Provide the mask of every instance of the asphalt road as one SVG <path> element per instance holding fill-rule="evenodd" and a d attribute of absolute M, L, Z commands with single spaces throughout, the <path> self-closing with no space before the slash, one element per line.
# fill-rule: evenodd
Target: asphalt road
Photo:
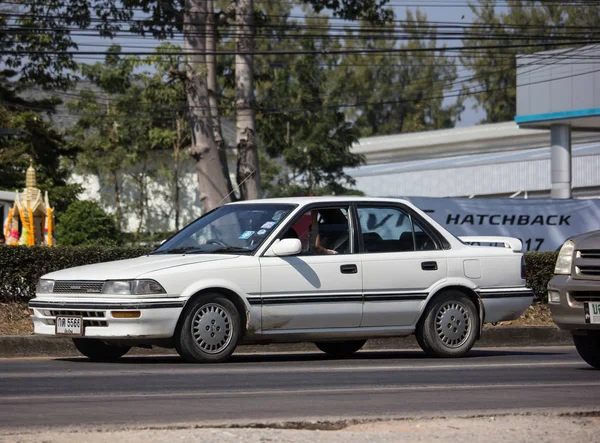
<path fill-rule="evenodd" d="M 551 409 L 584 410 L 600 409 L 600 371 L 593 370 L 580 360 L 573 347 L 548 347 L 544 348 L 504 348 L 472 351 L 467 358 L 452 360 L 428 359 L 419 351 L 360 352 L 350 360 L 332 360 L 320 353 L 253 355 L 236 355 L 228 364 L 198 365 L 185 363 L 176 357 L 127 357 L 117 364 L 92 363 L 83 358 L 59 359 L 0 359 L 0 429 L 38 426 L 123 425 L 162 425 L 180 423 L 214 424 L 231 422 L 244 423 L 309 419 L 314 420 L 366 417 L 391 417 L 419 415 L 450 415 L 454 413 Z"/>

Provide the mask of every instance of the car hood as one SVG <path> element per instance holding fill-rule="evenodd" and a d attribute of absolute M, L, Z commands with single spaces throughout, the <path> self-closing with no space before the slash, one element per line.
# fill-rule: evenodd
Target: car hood
<path fill-rule="evenodd" d="M 572 238 L 576 245 L 576 249 L 600 249 L 600 230 L 589 232 Z"/>
<path fill-rule="evenodd" d="M 133 279 L 145 274 L 167 268 L 212 261 L 217 260 L 224 260 L 236 258 L 238 256 L 226 255 L 200 255 L 190 254 L 186 255 L 180 254 L 175 255 L 169 254 L 156 254 L 130 259 L 80 266 L 50 273 L 43 276 L 44 279 L 59 280 L 75 280 L 79 281 L 92 280 L 110 280 Z"/>

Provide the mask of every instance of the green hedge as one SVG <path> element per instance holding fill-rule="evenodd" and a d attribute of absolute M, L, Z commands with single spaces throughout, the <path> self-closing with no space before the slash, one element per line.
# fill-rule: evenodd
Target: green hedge
<path fill-rule="evenodd" d="M 51 248 L 47 247 L 5 246 L 0 246 L 0 302 L 15 301 L 27 301 L 35 295 L 35 287 L 39 278 L 47 273 L 67 268 L 89 264 L 137 257 L 148 253 L 152 249 L 139 247 L 132 248 L 116 247 L 85 246 L 71 247 L 64 246 Z"/>
<path fill-rule="evenodd" d="M 139 247 L 134 248 L 112 247 L 62 247 L 50 248 L 46 247 L 0 246 L 0 301 L 7 301 L 28 300 L 34 296 L 36 283 L 40 276 L 50 272 L 76 266 L 122 259 L 137 257 L 147 253 L 152 249 Z M 537 300 L 547 302 L 547 294 L 546 287 L 548 282 L 552 277 L 557 256 L 556 252 L 537 253 L 533 252 L 525 254 L 527 274 L 527 285 L 533 288 Z"/>
<path fill-rule="evenodd" d="M 527 286 L 532 288 L 534 292 L 536 301 L 547 303 L 547 285 L 549 281 L 553 276 L 554 269 L 558 255 L 558 252 L 529 252 L 524 255 L 525 259 L 527 280 Z"/>

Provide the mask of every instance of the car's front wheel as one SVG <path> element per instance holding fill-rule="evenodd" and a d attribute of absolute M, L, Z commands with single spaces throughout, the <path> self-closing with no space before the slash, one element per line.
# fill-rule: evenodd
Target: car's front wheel
<path fill-rule="evenodd" d="M 359 350 L 363 347 L 367 340 L 350 340 L 346 341 L 319 342 L 315 342 L 316 347 L 320 350 L 334 357 L 339 358 L 344 358 L 350 356 Z"/>
<path fill-rule="evenodd" d="M 74 338 L 73 342 L 78 351 L 85 356 L 94 361 L 107 362 L 115 361 L 127 353 L 132 348 L 129 346 L 110 344 L 97 339 L 88 339 Z"/>
<path fill-rule="evenodd" d="M 241 324 L 240 315 L 234 304 L 227 298 L 219 294 L 208 294 L 188 302 L 175 337 L 175 346 L 181 357 L 190 362 L 220 362 L 229 358 L 237 346 L 241 333 Z"/>
<path fill-rule="evenodd" d="M 473 346 L 477 338 L 477 332 L 479 324 L 479 318 L 477 309 L 471 299 L 459 291 L 448 291 L 437 296 L 430 305 L 418 325 L 416 330 L 417 340 L 422 349 L 430 356 L 439 357 L 460 357 L 465 355 Z"/>
<path fill-rule="evenodd" d="M 587 331 L 587 335 L 583 335 L 573 334 L 573 340 L 577 350 L 582 359 L 591 366 L 597 369 L 600 369 L 600 331 L 595 330 L 591 331 Z"/>

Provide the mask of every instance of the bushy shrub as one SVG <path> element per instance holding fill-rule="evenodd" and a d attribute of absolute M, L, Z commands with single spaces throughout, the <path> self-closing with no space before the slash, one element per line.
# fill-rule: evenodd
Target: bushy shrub
<path fill-rule="evenodd" d="M 134 248 L 87 246 L 89 247 L 67 247 L 61 246 L 53 248 L 43 247 L 7 246 L 0 246 L 0 302 L 21 300 L 26 301 L 34 296 L 36 283 L 41 276 L 50 272 L 71 267 L 89 264 L 137 257 L 149 253 L 152 249 L 140 247 Z M 547 302 L 547 283 L 552 277 L 557 256 L 556 252 L 539 253 L 533 252 L 525 254 L 527 274 L 527 285 L 533 288 L 537 301 Z"/>
<path fill-rule="evenodd" d="M 536 301 L 547 303 L 548 299 L 547 290 L 547 285 L 550 279 L 552 279 L 555 265 L 558 256 L 558 252 L 529 252 L 524 255 L 526 264 L 527 286 L 532 288 L 534 292 Z"/>
<path fill-rule="evenodd" d="M 93 245 L 116 246 L 119 242 L 120 232 L 116 229 L 114 218 L 106 213 L 98 204 L 92 201 L 74 201 L 63 214 L 58 214 L 58 219 L 56 225 L 57 244 L 66 246 L 89 245 Z"/>
<path fill-rule="evenodd" d="M 63 246 L 53 247 L 0 246 L 0 302 L 15 301 L 27 301 L 35 295 L 35 287 L 39 278 L 47 273 L 72 267 L 95 263 L 138 257 L 146 254 L 152 250 L 148 248 L 130 248 L 89 246 L 85 247 L 67 247 Z"/>

